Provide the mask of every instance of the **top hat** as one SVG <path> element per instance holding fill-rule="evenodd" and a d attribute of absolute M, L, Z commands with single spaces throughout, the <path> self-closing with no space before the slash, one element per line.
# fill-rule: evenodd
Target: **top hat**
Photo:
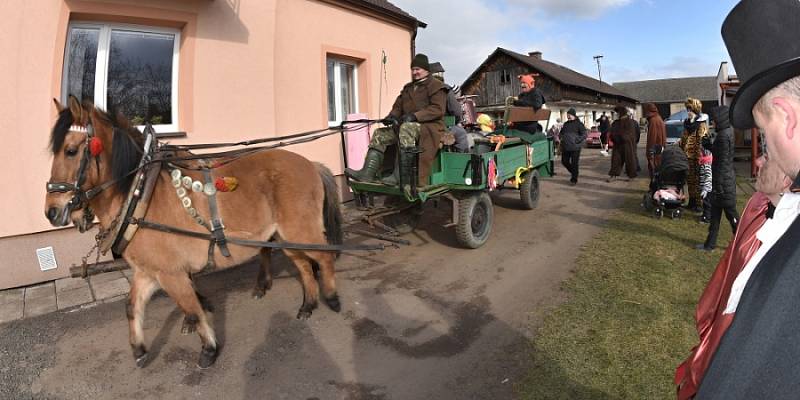
<path fill-rule="evenodd" d="M 800 43 L 797 39 L 800 35 L 800 26 L 796 23 L 800 18 L 800 3 L 796 0 L 742 0 L 727 16 L 722 27 L 722 35 L 735 69 L 742 84 L 731 105 L 730 118 L 733 125 L 741 129 L 752 128 L 755 124 L 752 114 L 752 109 L 756 102 L 768 91 L 783 82 L 800 74 Z"/>

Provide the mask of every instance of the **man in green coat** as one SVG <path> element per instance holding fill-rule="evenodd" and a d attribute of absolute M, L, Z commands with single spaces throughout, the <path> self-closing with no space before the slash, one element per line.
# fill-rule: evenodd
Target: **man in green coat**
<path fill-rule="evenodd" d="M 445 132 L 444 116 L 446 108 L 446 88 L 442 82 L 431 77 L 428 59 L 424 54 L 417 54 L 411 64 L 412 82 L 405 85 L 396 100 L 391 111 L 384 121 L 389 126 L 377 129 L 373 134 L 363 168 L 359 170 L 346 169 L 345 174 L 352 179 L 364 182 L 375 182 L 383 162 L 384 154 L 388 146 L 399 144 L 400 162 L 400 183 L 406 189 L 416 185 L 410 181 L 416 177 L 421 185 L 427 185 L 433 162 L 440 146 L 441 134 Z M 419 154 L 418 176 L 414 177 L 413 171 Z M 399 124 L 399 131 L 393 128 Z"/>

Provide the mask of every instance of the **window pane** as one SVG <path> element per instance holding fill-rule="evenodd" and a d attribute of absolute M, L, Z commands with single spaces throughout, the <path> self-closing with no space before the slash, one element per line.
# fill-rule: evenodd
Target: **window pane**
<path fill-rule="evenodd" d="M 334 65 L 334 61 L 330 60 L 327 60 L 327 86 L 328 108 L 328 121 L 337 121 L 335 106 L 336 106 L 335 99 L 335 86 Z"/>
<path fill-rule="evenodd" d="M 107 109 L 113 113 L 121 112 L 133 122 L 138 125 L 148 121 L 155 125 L 172 123 L 172 78 L 174 35 L 168 34 L 113 30 L 111 36 L 109 58 L 107 90 Z"/>
<path fill-rule="evenodd" d="M 342 119 L 346 118 L 347 114 L 353 113 L 356 109 L 355 102 L 355 96 L 354 92 L 355 88 L 355 83 L 354 74 L 355 68 L 353 65 L 345 64 L 340 64 L 341 85 L 342 107 Z"/>
<path fill-rule="evenodd" d="M 84 28 L 74 27 L 70 29 L 70 37 L 66 52 L 66 57 L 65 64 L 67 69 L 65 74 L 66 90 L 65 97 L 72 95 L 76 96 L 80 101 L 87 100 L 94 102 L 94 89 L 97 51 L 98 47 L 99 29 L 93 28 Z"/>

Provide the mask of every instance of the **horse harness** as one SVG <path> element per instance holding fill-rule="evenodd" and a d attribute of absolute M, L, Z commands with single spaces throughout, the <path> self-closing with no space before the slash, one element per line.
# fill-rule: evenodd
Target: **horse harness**
<path fill-rule="evenodd" d="M 82 208 L 86 209 L 83 219 L 92 224 L 94 215 L 89 207 L 90 200 L 119 181 L 135 174 L 131 189 L 122 208 L 108 229 L 101 229 L 96 238 L 96 245 L 83 260 L 84 276 L 87 268 L 86 260 L 96 247 L 99 256 L 111 250 L 116 254 L 122 254 L 140 227 L 201 239 L 209 240 L 208 259 L 205 269 L 215 268 L 214 248 L 219 246 L 222 256 L 231 257 L 227 243 L 251 247 L 328 251 L 361 250 L 385 250 L 385 244 L 357 245 L 306 244 L 289 242 L 263 241 L 226 237 L 224 233 L 224 225 L 220 216 L 211 171 L 214 167 L 206 159 L 226 156 L 235 158 L 258 151 L 312 140 L 328 135 L 313 131 L 316 136 L 301 138 L 309 134 L 297 134 L 283 137 L 264 139 L 252 142 L 260 142 L 300 138 L 290 143 L 280 142 L 276 145 L 221 153 L 178 157 L 174 152 L 181 150 L 252 144 L 248 143 L 177 146 L 164 145 L 159 148 L 154 128 L 148 122 L 144 128 L 145 143 L 141 160 L 138 166 L 121 178 L 111 180 L 93 188 L 85 190 L 81 188 L 85 182 L 87 168 L 93 156 L 99 172 L 99 155 L 92 155 L 90 143 L 95 136 L 91 121 L 87 121 L 85 129 L 87 133 L 83 152 L 75 182 L 47 182 L 47 193 L 75 193 L 63 210 L 65 215 Z M 165 163 L 173 167 L 171 174 L 176 191 L 189 215 L 200 225 L 206 228 L 210 233 L 197 232 L 161 224 L 144 219 L 159 175 Z M 177 165 L 176 161 L 197 160 L 204 177 L 203 192 L 207 195 L 211 221 L 204 221 L 197 210 L 191 207 L 190 198 L 180 195 L 187 192 L 185 186 L 196 191 L 197 182 L 193 181 L 188 185 L 174 172 L 185 166 Z M 82 127 L 73 127 L 73 130 L 84 131 Z M 229 161 L 215 164 L 223 165 Z"/>

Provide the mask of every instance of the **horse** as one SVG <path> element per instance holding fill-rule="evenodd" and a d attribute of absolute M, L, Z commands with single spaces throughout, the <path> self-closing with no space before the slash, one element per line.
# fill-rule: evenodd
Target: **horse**
<path fill-rule="evenodd" d="M 211 170 L 218 177 L 235 177 L 239 181 L 235 192 L 216 192 L 219 215 L 224 222 L 226 236 L 263 242 L 278 239 L 288 242 L 323 245 L 342 243 L 342 217 L 336 184 L 330 170 L 295 153 L 280 148 L 246 154 Z M 45 216 L 54 227 L 68 226 L 71 221 L 82 233 L 90 229 L 96 216 L 102 232 L 110 230 L 118 218 L 133 183 L 132 176 L 143 156 L 144 137 L 124 116 L 115 116 L 70 96 L 66 108 L 54 99 L 59 116 L 51 132 L 50 147 L 53 158 L 45 205 Z M 229 258 L 210 251 L 208 240 L 151 229 L 139 228 L 121 255 L 133 271 L 131 287 L 126 306 L 130 343 L 137 367 L 145 367 L 148 357 L 142 328 L 146 304 L 157 289 L 161 287 L 185 314 L 183 333 L 197 331 L 202 343 L 198 366 L 205 369 L 215 363 L 219 346 L 207 312 L 211 310 L 193 286 L 192 274 L 202 271 L 208 263 L 220 268 L 230 268 L 260 255 L 260 265 L 254 295 L 259 298 L 271 287 L 272 279 L 269 267 L 270 249 L 228 243 Z M 326 250 L 282 250 L 298 270 L 304 293 L 297 319 L 308 319 L 317 305 L 320 292 L 328 307 L 338 313 L 341 307 L 336 288 L 334 263 L 338 253 Z M 176 192 L 171 173 L 162 166 L 157 176 L 144 219 L 186 231 L 208 234 L 209 229 L 200 225 L 196 216 L 190 215 Z M 188 190 L 188 196 L 197 214 L 209 209 L 209 195 Z M 205 179 L 202 172 L 187 169 L 180 172 L 194 181 Z M 315 268 L 319 268 L 320 286 L 315 278 Z"/>

